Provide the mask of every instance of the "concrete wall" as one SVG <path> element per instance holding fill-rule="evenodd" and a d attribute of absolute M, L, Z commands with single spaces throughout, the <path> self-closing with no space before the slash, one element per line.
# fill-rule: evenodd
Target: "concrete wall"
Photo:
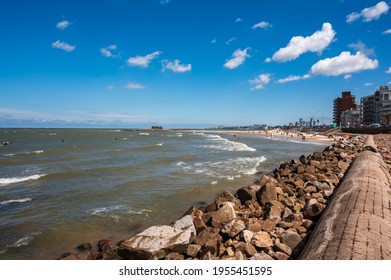
<path fill-rule="evenodd" d="M 315 260 L 326 259 L 330 260 L 339 259 L 365 259 L 376 260 L 391 259 L 391 176 L 381 156 L 377 151 L 372 136 L 368 136 L 367 142 L 363 146 L 363 151 L 356 157 L 336 191 L 313 232 L 299 259 Z"/>

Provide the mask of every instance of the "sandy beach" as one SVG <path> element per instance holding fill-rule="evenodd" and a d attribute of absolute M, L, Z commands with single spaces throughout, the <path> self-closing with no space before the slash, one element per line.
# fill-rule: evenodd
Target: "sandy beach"
<path fill-rule="evenodd" d="M 299 140 L 305 142 L 333 143 L 342 137 L 334 137 L 330 138 L 324 135 L 319 134 L 307 133 L 292 131 L 287 131 L 279 129 L 267 130 L 269 131 L 263 130 L 209 130 L 197 131 L 199 132 L 203 132 L 223 134 L 230 134 L 235 137 L 240 137 L 240 135 L 257 135 L 261 137 L 268 138 L 278 139 L 283 140 L 293 140 L 291 139 Z"/>

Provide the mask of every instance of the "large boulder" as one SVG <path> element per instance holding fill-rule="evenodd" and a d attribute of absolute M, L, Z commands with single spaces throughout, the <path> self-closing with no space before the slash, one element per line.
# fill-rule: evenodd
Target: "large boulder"
<path fill-rule="evenodd" d="M 192 233 L 190 230 L 184 230 L 164 225 L 162 226 L 153 226 L 140 233 L 128 240 L 123 241 L 118 249 L 118 254 L 123 258 L 133 260 L 142 259 L 140 260 L 154 259 L 157 254 L 161 251 L 172 251 L 180 253 L 184 251 L 189 243 Z"/>
<path fill-rule="evenodd" d="M 205 213 L 203 217 L 206 221 L 210 220 L 211 218 L 216 222 L 221 224 L 225 224 L 231 221 L 236 218 L 236 212 L 235 214 L 234 204 L 231 202 L 225 202 L 219 205 L 222 206 L 215 211 Z"/>
<path fill-rule="evenodd" d="M 191 237 L 192 239 L 195 238 L 196 234 L 196 229 L 192 219 L 191 215 L 188 215 L 184 216 L 180 219 L 174 222 L 169 226 L 173 226 L 171 227 L 179 229 L 184 230 L 189 230 L 191 233 Z"/>

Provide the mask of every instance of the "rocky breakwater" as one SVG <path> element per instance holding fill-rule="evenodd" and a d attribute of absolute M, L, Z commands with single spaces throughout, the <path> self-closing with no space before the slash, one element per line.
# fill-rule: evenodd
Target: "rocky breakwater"
<path fill-rule="evenodd" d="M 384 161 L 387 165 L 389 171 L 391 172 L 391 134 L 377 134 L 379 135 L 374 135 L 374 140 L 378 150 L 382 156 Z"/>
<path fill-rule="evenodd" d="M 102 242 L 95 251 L 90 246 L 83 252 L 68 254 L 64 259 L 164 259 L 168 260 L 197 259 L 207 260 L 220 259 L 245 260 L 279 260 L 294 259 L 299 256 L 313 229 L 334 191 L 360 149 L 365 137 L 358 136 L 354 138 L 343 140 L 325 148 L 323 152 L 316 152 L 308 156 L 302 156 L 298 159 L 283 163 L 271 173 L 263 176 L 251 185 L 238 189 L 235 194 L 226 191 L 216 197 L 212 203 L 203 208 L 192 207 L 178 220 L 169 225 L 153 226 L 127 240 L 121 241 L 114 245 L 109 242 Z"/>

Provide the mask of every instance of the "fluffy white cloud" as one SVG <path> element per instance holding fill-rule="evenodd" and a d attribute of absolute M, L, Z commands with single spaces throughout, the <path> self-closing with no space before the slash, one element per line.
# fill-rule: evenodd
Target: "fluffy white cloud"
<path fill-rule="evenodd" d="M 128 65 L 131 66 L 141 67 L 145 68 L 148 67 L 151 61 L 159 56 L 162 52 L 161 51 L 157 51 L 155 52 L 154 52 L 145 56 L 140 56 L 132 57 L 127 60 Z"/>
<path fill-rule="evenodd" d="M 191 71 L 192 67 L 192 65 L 190 64 L 184 65 L 186 64 L 180 64 L 180 60 L 176 59 L 172 62 L 173 61 L 163 60 L 162 63 L 162 67 L 163 71 L 168 70 L 170 70 L 177 73 L 181 73 Z"/>
<path fill-rule="evenodd" d="M 365 23 L 370 21 L 379 19 L 380 15 L 388 13 L 389 7 L 387 3 L 383 1 L 381 1 L 374 6 L 367 8 L 364 9 L 360 12 L 354 12 L 348 15 L 347 14 L 346 21 L 347 23 L 351 23 L 359 19 L 360 18 L 364 18 L 362 19 Z"/>
<path fill-rule="evenodd" d="M 321 60 L 314 64 L 311 68 L 311 73 L 315 75 L 336 76 L 344 74 L 348 74 L 377 68 L 378 64 L 378 60 L 372 60 L 360 52 L 359 51 L 354 55 L 347 51 L 348 52 L 343 52 L 338 56 L 332 58 L 328 58 Z"/>
<path fill-rule="evenodd" d="M 224 66 L 225 67 L 229 69 L 233 69 L 244 63 L 245 59 L 250 57 L 250 55 L 246 52 L 250 49 L 248 48 L 247 48 L 243 50 L 239 49 L 235 50 L 233 54 L 232 53 L 232 58 L 225 63 Z"/>
<path fill-rule="evenodd" d="M 272 74 L 262 74 L 253 79 L 254 80 L 249 80 L 250 83 L 254 85 L 255 86 L 250 89 L 252 90 L 263 89 L 265 85 L 267 85 L 271 80 L 271 78 Z"/>
<path fill-rule="evenodd" d="M 391 74 L 391 67 L 389 67 L 389 68 L 386 72 L 386 73 Z"/>
<path fill-rule="evenodd" d="M 144 87 L 144 85 L 137 83 L 130 82 L 124 87 L 127 89 L 143 89 Z"/>
<path fill-rule="evenodd" d="M 211 42 L 213 44 L 215 44 L 217 41 L 215 37 Z"/>
<path fill-rule="evenodd" d="M 363 85 L 365 86 L 373 86 L 375 84 L 371 83 L 368 82 Z"/>
<path fill-rule="evenodd" d="M 61 49 L 68 52 L 72 52 L 76 47 L 77 46 L 71 45 L 67 44 L 69 43 L 61 42 L 60 40 L 56 40 L 58 41 L 52 43 L 52 47 L 54 48 Z"/>
<path fill-rule="evenodd" d="M 235 21 L 235 23 L 243 22 L 242 21 L 242 19 L 241 18 L 237 18 Z"/>
<path fill-rule="evenodd" d="M 172 0 L 162 0 L 159 2 L 163 5 L 170 3 Z"/>
<path fill-rule="evenodd" d="M 271 24 L 265 21 L 262 21 L 258 23 L 253 25 L 252 27 L 253 29 L 260 28 L 264 29 L 268 27 L 271 27 Z"/>
<path fill-rule="evenodd" d="M 117 57 L 117 55 L 114 55 L 112 51 L 116 50 L 117 48 L 117 46 L 115 45 L 110 45 L 110 46 L 103 48 L 100 49 L 101 54 L 106 57 Z"/>
<path fill-rule="evenodd" d="M 282 62 L 289 61 L 295 59 L 305 52 L 320 52 L 324 50 L 333 40 L 336 33 L 332 28 L 332 25 L 329 23 L 324 23 L 321 30 L 316 31 L 315 33 L 310 36 L 304 37 L 300 36 L 296 36 L 292 37 L 290 41 L 286 47 L 282 48 L 275 52 L 272 58 L 273 61 Z"/>
<path fill-rule="evenodd" d="M 310 75 L 308 74 L 306 74 L 302 76 L 295 75 L 291 75 L 286 78 L 280 79 L 276 81 L 279 83 L 283 83 L 295 81 L 300 80 L 306 79 L 310 78 Z"/>
<path fill-rule="evenodd" d="M 57 28 L 61 30 L 63 30 L 69 27 L 72 23 L 66 20 L 60 22 L 59 21 L 56 25 Z"/>
<path fill-rule="evenodd" d="M 384 34 L 391 34 L 391 29 L 387 29 L 389 30 L 385 30 L 384 32 L 381 33 Z"/>

